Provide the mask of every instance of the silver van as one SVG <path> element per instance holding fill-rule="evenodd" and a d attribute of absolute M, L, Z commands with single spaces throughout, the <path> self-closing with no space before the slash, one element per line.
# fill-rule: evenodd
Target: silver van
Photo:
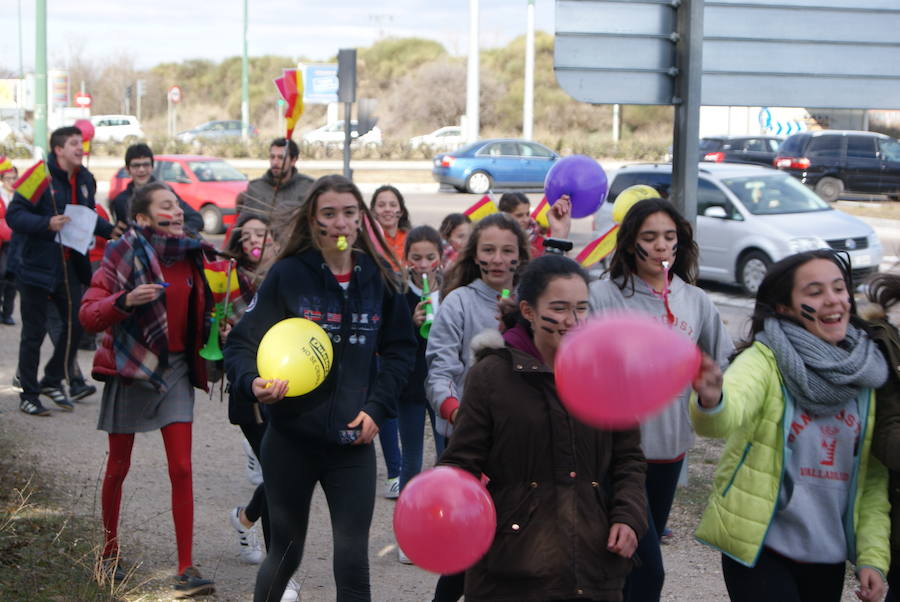
<path fill-rule="evenodd" d="M 820 248 L 829 248 L 847 252 L 850 257 L 854 279 L 858 282 L 877 271 L 882 259 L 881 243 L 871 226 L 854 217 L 834 209 L 808 188 L 786 173 L 760 166 L 704 163 L 699 167 L 696 238 L 700 251 L 700 279 L 739 284 L 748 294 L 755 295 L 769 265 L 793 253 Z M 612 174 L 608 199 L 594 215 L 595 236 L 605 232 L 613 225 L 612 206 L 615 199 L 624 189 L 636 184 L 646 184 L 657 190 L 662 198 L 667 198 L 671 184 L 671 164 L 640 164 L 626 166 Z"/>

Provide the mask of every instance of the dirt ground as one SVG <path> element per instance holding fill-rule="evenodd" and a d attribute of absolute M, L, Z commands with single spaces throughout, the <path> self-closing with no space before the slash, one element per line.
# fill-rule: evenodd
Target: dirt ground
<path fill-rule="evenodd" d="M 213 599 L 225 601 L 250 601 L 257 567 L 239 562 L 235 535 L 226 516 L 235 505 L 247 503 L 253 490 L 246 477 L 239 430 L 227 422 L 226 405 L 219 401 L 218 390 L 212 399 L 201 393 L 196 399 L 194 428 L 195 562 L 204 574 L 215 579 L 218 593 Z M 24 456 L 57 478 L 55 485 L 65 496 L 70 512 L 95 517 L 97 543 L 101 540 L 99 488 L 106 456 L 106 435 L 96 429 L 100 393 L 77 405 L 73 414 L 54 410 L 51 418 L 30 417 L 17 410 L 18 395 L 8 384 L 13 375 L 18 347 L 19 327 L 0 327 L 0 435 L 15 442 Z M 126 560 L 140 565 L 130 584 L 129 601 L 169 600 L 168 578 L 175 572 L 176 554 L 169 499 L 170 491 L 162 442 L 158 432 L 136 436 L 131 471 L 125 484 L 121 522 L 122 553 Z M 708 492 L 709 479 L 721 448 L 717 442 L 701 441 L 689 455 L 690 485 L 681 489 L 670 522 L 675 535 L 672 543 L 663 547 L 667 573 L 664 601 L 727 601 L 717 554 L 691 538 Z M 378 495 L 370 539 L 370 557 L 373 600 L 385 602 L 430 601 L 436 577 L 417 568 L 399 563 L 391 527 L 393 503 Z M 295 578 L 302 583 L 303 602 L 323 602 L 336 599 L 331 570 L 330 523 L 320 490 L 314 498 L 303 562 Z M 88 371 L 93 354 L 83 351 L 79 353 L 80 366 Z M 426 466 L 434 462 L 433 445 L 426 443 Z M 379 485 L 386 478 L 379 448 Z M 853 601 L 852 585 L 848 582 L 843 599 Z M 48 357 L 49 343 L 45 343 L 44 358 Z"/>

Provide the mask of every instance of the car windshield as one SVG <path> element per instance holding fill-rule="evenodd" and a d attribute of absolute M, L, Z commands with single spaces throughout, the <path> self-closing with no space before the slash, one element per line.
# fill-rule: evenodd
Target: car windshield
<path fill-rule="evenodd" d="M 741 202 L 752 214 L 763 215 L 813 212 L 831 209 L 827 203 L 805 186 L 788 174 L 763 174 L 758 176 L 727 178 L 721 180 L 738 198 Z"/>
<path fill-rule="evenodd" d="M 200 182 L 207 182 L 240 181 L 246 180 L 246 176 L 224 161 L 189 161 L 188 165 L 190 169 L 197 177 Z"/>

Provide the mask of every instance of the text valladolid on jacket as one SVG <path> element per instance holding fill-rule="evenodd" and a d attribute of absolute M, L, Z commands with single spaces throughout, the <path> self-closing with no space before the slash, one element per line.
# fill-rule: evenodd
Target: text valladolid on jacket
<path fill-rule="evenodd" d="M 623 584 L 634 562 L 606 550 L 610 525 L 619 522 L 630 526 L 640 538 L 647 529 L 644 458 L 640 449 L 640 434 L 637 429 L 613 432 L 599 431 L 572 419 L 560 403 L 551 370 L 528 353 L 505 345 L 495 330 L 472 340 L 478 361 L 469 372 L 456 429 L 439 463 L 455 466 L 477 475 L 485 473 L 497 513 L 497 535 L 488 553 L 466 573 L 466 601 L 538 601 L 581 598 L 621 601 Z"/>

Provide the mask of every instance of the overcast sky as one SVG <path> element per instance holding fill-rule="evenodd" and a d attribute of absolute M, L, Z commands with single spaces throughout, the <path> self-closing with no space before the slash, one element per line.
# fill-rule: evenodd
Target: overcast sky
<path fill-rule="evenodd" d="M 82 50 L 91 58 L 130 53 L 141 69 L 160 63 L 195 58 L 219 59 L 241 54 L 242 0 L 221 0 L 211 2 L 196 0 L 47 0 L 49 68 L 65 68 L 70 52 Z M 334 56 L 340 47 L 365 47 L 384 36 L 432 38 L 440 42 L 453 54 L 465 54 L 467 49 L 469 12 L 467 0 L 392 0 L 382 3 L 365 0 L 249 0 L 249 53 L 253 55 L 276 54 L 307 57 L 313 60 L 324 60 Z M 24 65 L 26 71 L 33 69 L 35 28 L 33 0 L 3 0 L 0 12 L 0 67 L 17 72 L 19 63 L 18 20 L 17 7 L 21 6 Z M 480 45 L 485 48 L 500 46 L 525 32 L 527 0 L 481 0 Z M 553 33 L 554 0 L 536 0 L 536 28 Z"/>

